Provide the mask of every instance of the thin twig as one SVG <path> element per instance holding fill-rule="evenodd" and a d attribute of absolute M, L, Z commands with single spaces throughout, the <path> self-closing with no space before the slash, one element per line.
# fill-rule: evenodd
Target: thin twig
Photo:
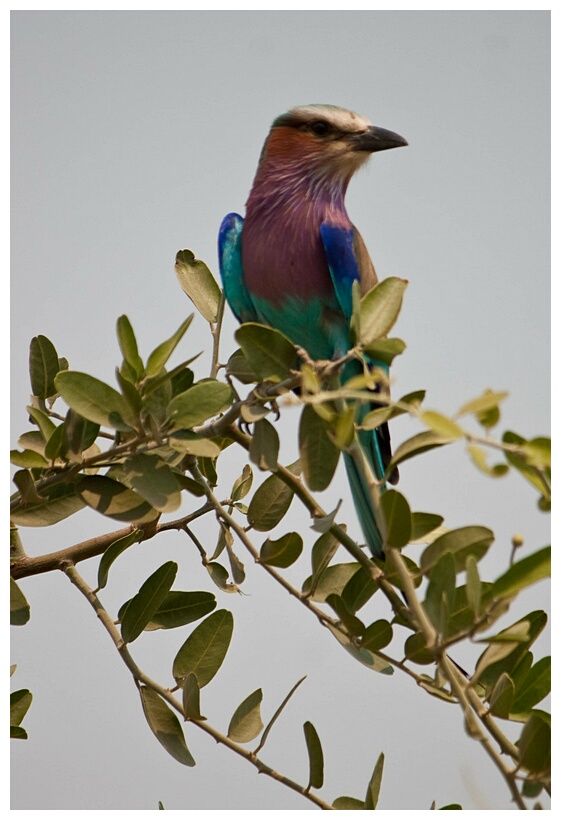
<path fill-rule="evenodd" d="M 210 327 L 213 340 L 213 345 L 210 375 L 211 378 L 216 378 L 219 367 L 219 351 L 220 337 L 225 305 L 225 297 L 222 291 L 217 311 L 217 318 L 216 323 L 211 323 Z"/>
<path fill-rule="evenodd" d="M 210 487 L 206 484 L 205 491 L 209 502 L 214 508 L 224 523 L 233 530 L 256 563 L 260 564 L 289 594 L 296 598 L 313 613 L 324 626 L 328 624 L 333 628 L 339 629 L 339 623 L 328 616 L 314 604 L 271 566 L 261 561 L 258 551 L 249 538 L 245 530 L 227 510 L 214 495 Z M 189 468 L 194 478 L 200 482 L 205 480 L 198 468 L 197 464 L 194 462 Z"/>
<path fill-rule="evenodd" d="M 88 585 L 71 563 L 67 563 L 64 570 L 69 579 L 86 598 L 92 606 L 101 622 L 109 634 L 123 661 L 131 673 L 137 685 L 141 683 L 154 691 L 159 695 L 177 712 L 185 719 L 184 711 L 181 703 L 174 697 L 170 691 L 150 678 L 141 670 L 132 657 L 117 628 L 95 593 Z M 210 736 L 218 743 L 226 747 L 246 760 L 260 772 L 279 782 L 309 800 L 323 810 L 333 810 L 332 806 L 311 792 L 305 787 L 288 778 L 267 765 L 253 753 L 239 745 L 204 721 L 189 719 L 191 723 Z"/>
<path fill-rule="evenodd" d="M 11 563 L 10 574 L 15 580 L 25 577 L 62 569 L 69 562 L 75 564 L 104 553 L 111 544 L 140 528 L 136 525 L 130 525 L 122 529 L 103 534 L 58 551 L 35 557 L 25 556 Z M 202 507 L 186 516 L 166 523 L 159 523 L 144 532 L 142 540 L 145 541 L 164 531 L 184 529 L 186 525 L 214 509 L 212 505 L 205 503 Z"/>

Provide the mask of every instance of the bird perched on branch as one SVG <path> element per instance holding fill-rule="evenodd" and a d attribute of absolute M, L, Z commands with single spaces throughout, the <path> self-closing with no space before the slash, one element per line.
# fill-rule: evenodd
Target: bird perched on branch
<path fill-rule="evenodd" d="M 375 270 L 360 234 L 349 219 L 344 202 L 347 186 L 355 171 L 365 163 L 372 153 L 406 145 L 406 140 L 397 134 L 371 124 L 369 120 L 349 110 L 327 105 L 307 105 L 292 109 L 275 120 L 263 147 L 247 205 L 245 219 L 236 214 L 227 215 L 221 225 L 219 236 L 220 267 L 226 299 L 240 322 L 259 322 L 280 330 L 314 359 L 334 359 L 344 355 L 352 345 L 350 334 L 353 282 L 358 280 L 363 295 L 377 283 Z M 345 463 L 357 512 L 367 542 L 374 555 L 382 555 L 382 541 L 364 476 L 349 454 L 345 452 Z M 385 424 L 372 431 L 360 431 L 359 442 L 377 478 L 381 479 L 391 458 L 389 429 Z M 361 370 L 360 362 L 349 362 L 341 376 L 344 381 Z"/>

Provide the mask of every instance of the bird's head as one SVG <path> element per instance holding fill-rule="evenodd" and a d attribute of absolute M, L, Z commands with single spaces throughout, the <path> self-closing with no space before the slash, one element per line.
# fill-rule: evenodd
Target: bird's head
<path fill-rule="evenodd" d="M 375 152 L 408 145 L 407 141 L 396 133 L 373 125 L 369 120 L 351 111 L 334 106 L 313 104 L 294 108 L 277 118 L 273 123 L 261 155 L 260 164 L 267 164 L 286 171 L 292 167 L 308 171 L 316 175 L 346 184 L 356 170 Z"/>

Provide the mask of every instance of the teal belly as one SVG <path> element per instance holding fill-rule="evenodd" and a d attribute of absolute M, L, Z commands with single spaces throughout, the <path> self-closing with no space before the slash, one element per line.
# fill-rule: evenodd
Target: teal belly
<path fill-rule="evenodd" d="M 252 299 L 260 322 L 280 330 L 295 344 L 304 348 L 312 358 L 321 360 L 332 359 L 344 354 L 350 346 L 347 322 L 344 316 L 336 304 L 326 306 L 325 300 L 315 299 L 304 301 L 296 297 L 285 297 L 281 305 L 273 305 L 265 300 L 253 296 Z"/>

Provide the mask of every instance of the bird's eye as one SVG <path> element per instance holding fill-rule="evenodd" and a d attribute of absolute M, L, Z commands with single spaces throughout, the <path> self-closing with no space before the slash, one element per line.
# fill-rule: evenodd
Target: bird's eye
<path fill-rule="evenodd" d="M 331 129 L 329 124 L 321 119 L 310 124 L 309 129 L 317 136 L 324 136 L 329 133 Z"/>

